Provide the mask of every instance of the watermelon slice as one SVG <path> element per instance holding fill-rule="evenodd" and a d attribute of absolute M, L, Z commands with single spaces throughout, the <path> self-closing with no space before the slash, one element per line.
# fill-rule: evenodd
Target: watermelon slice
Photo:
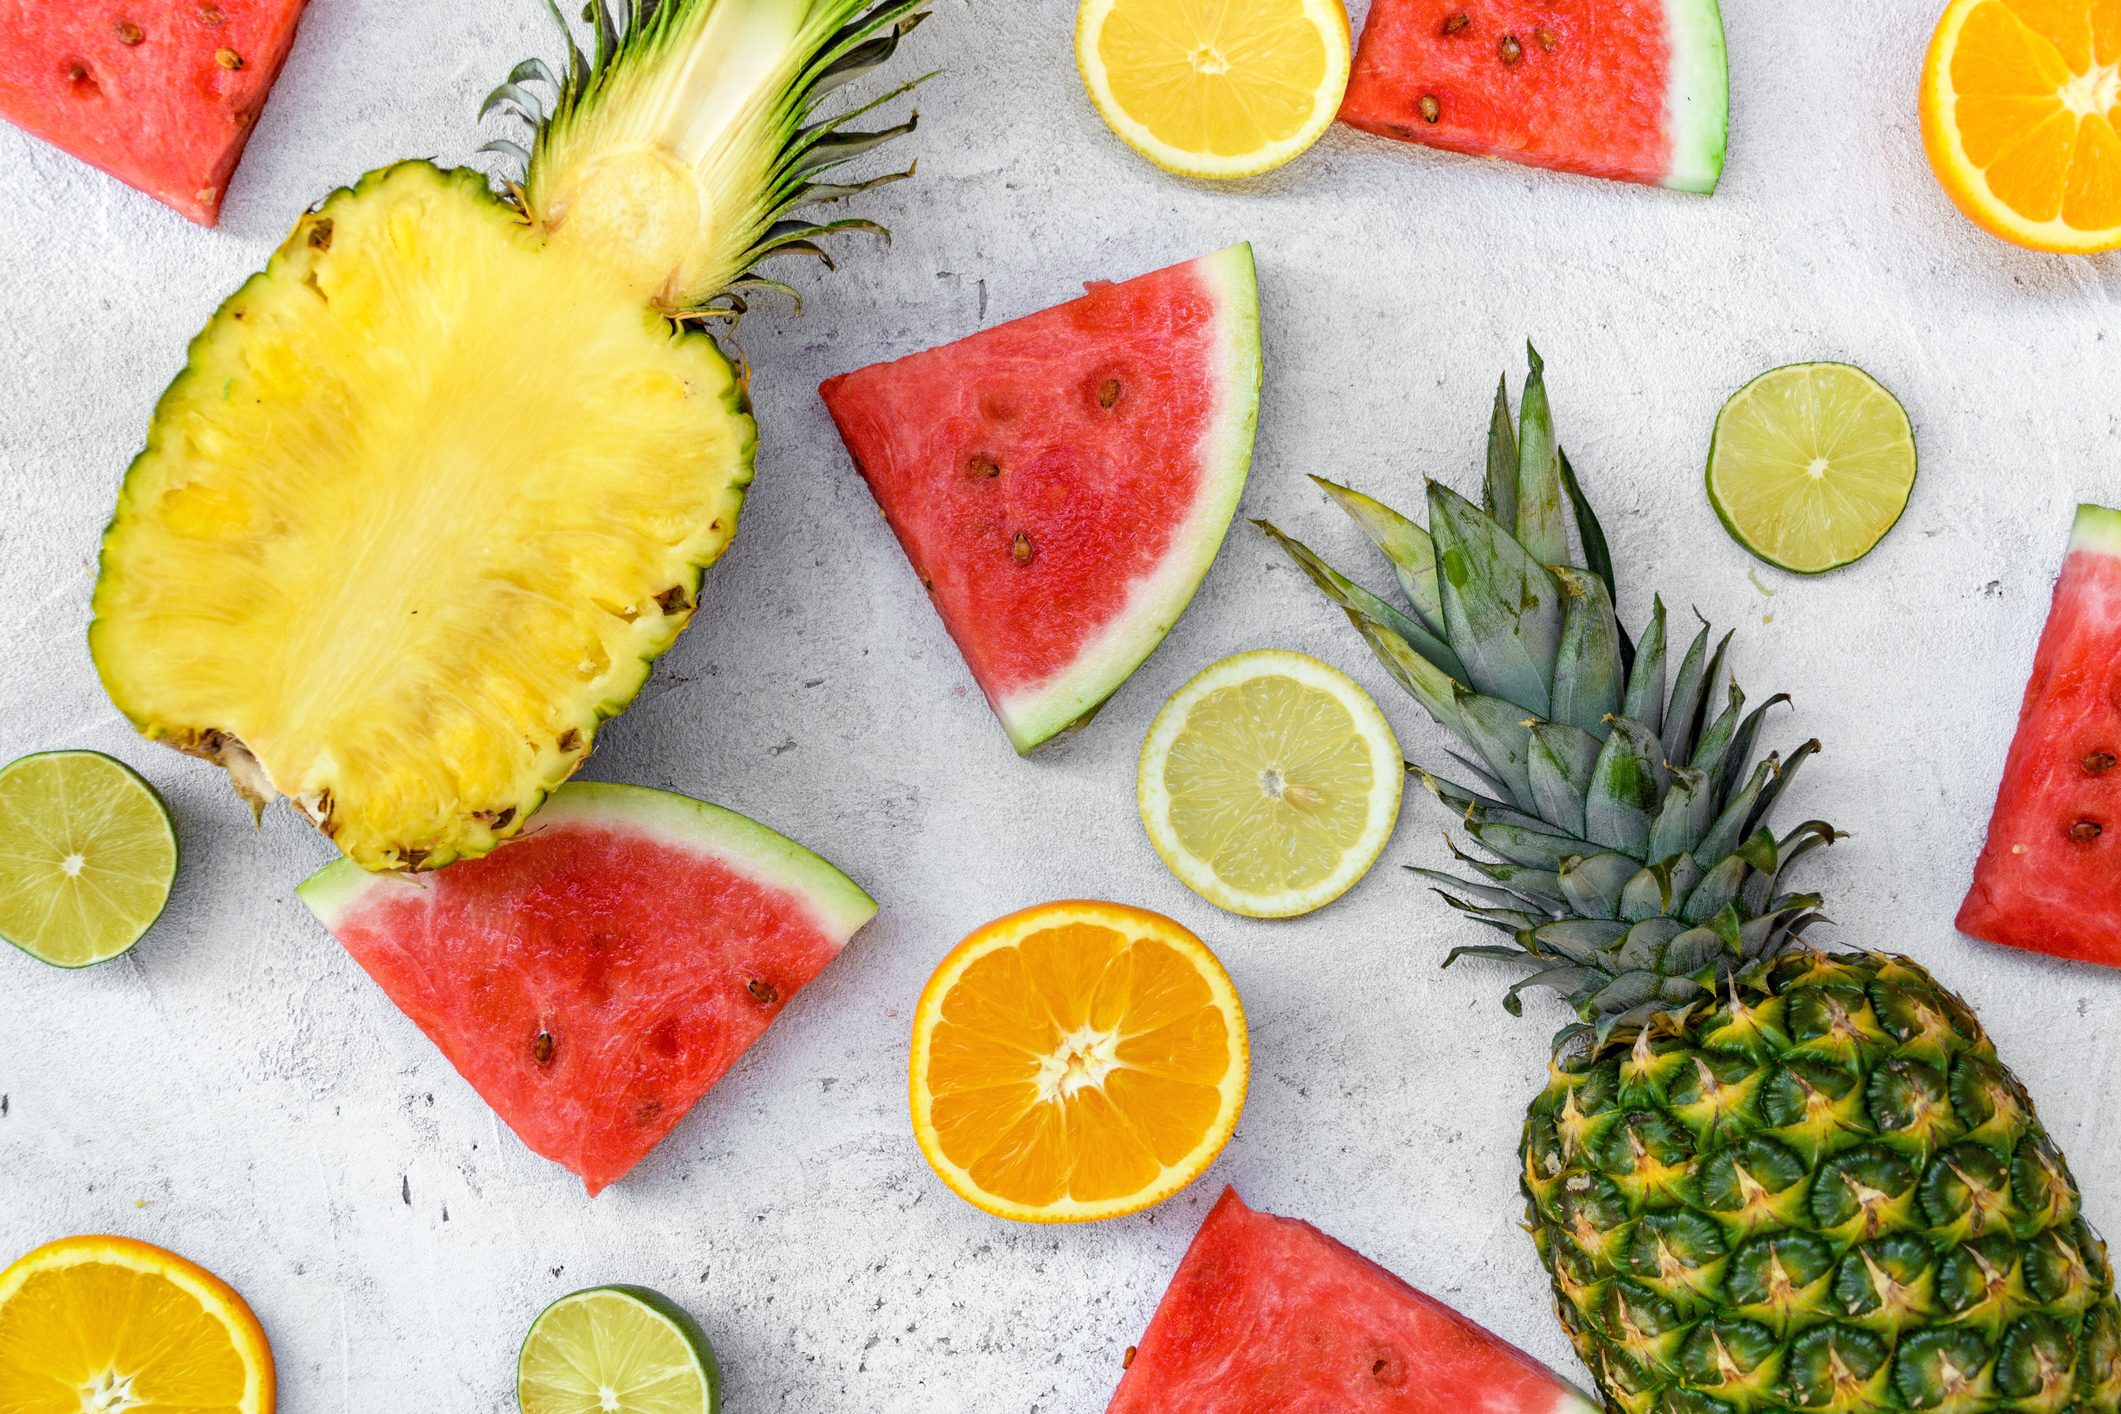
<path fill-rule="evenodd" d="M 1723 28 L 1715 0 L 1375 0 L 1357 50 L 1340 117 L 1356 128 L 1411 142 L 1530 165 L 1706 193 L 1716 189 L 1727 143 L 1728 81 Z"/>
<path fill-rule="evenodd" d="M 1256 275 L 1248 244 L 1118 284 L 1093 284 L 1079 300 L 977 333 L 955 343 L 833 378 L 820 389 L 842 436 L 977 681 L 1020 753 L 1087 719 L 1157 646 L 1193 597 L 1228 530 L 1248 473 L 1257 411 L 1261 357 Z"/>
<path fill-rule="evenodd" d="M 559 787 L 522 836 L 492 853 L 410 881 L 337 862 L 311 877 L 297 892 L 397 1006 L 414 1021 L 529 1148 L 580 1175 L 592 1195 L 626 1174 L 665 1136 L 875 913 L 875 903 L 839 871 L 794 843 L 732 812 L 681 795 L 635 787 L 577 782 Z"/>
<path fill-rule="evenodd" d="M 1959 930 L 1989 942 L 2121 967 L 2121 511 L 2086 504 L 2077 510 L 2069 549 L 2034 661 L 1983 850 L 1956 922 Z"/>
<path fill-rule="evenodd" d="M 1599 1406 L 1545 1366 L 1307 1223 L 1252 1211 L 1228 1189 L 1196 1235 L 1108 1407 L 1107 1414 L 1474 1414 L 1598 1414 Z"/>
<path fill-rule="evenodd" d="M 0 116 L 209 227 L 216 222 L 229 181 L 290 49 L 306 0 L 0 0 Z"/>

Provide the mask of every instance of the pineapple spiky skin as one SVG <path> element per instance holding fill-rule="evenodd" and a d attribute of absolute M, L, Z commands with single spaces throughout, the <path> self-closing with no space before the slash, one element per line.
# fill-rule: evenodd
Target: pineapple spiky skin
<path fill-rule="evenodd" d="M 1879 1410 L 2110 1412 L 2121 1405 L 2121 1319 L 2104 1245 L 2082 1220 L 2078 1188 L 2024 1093 L 1966 1005 L 1906 959 L 1877 955 L 1833 956 L 1797 948 L 1668 1036 L 1643 1029 L 1631 1046 L 1561 1061 L 1530 1110 L 1521 1151 L 1528 1224 L 1552 1278 L 1560 1319 L 1617 1412 L 1819 1410 L 1842 1414 Z"/>
<path fill-rule="evenodd" d="M 1554 434 L 1541 363 L 1533 353 L 1520 417 L 1497 392 L 1480 506 L 1431 482 L 1426 528 L 1353 489 L 1321 483 L 1384 555 L 1404 596 L 1404 609 L 1343 575 L 1299 542 L 1263 525 L 1355 626 L 1381 663 L 1460 744 L 1451 775 L 1410 767 L 1486 854 L 1452 851 L 1471 877 L 1418 868 L 1450 905 L 1504 936 L 1451 954 L 1502 959 L 1527 972 L 1503 998 L 1513 1015 L 1527 987 L 1560 991 L 1577 1015 L 1556 1037 L 1549 1085 L 1531 1104 L 1520 1150 L 1529 1229 L 1552 1279 L 1559 1314 L 1614 1414 L 2003 1414 L 2110 1414 L 2121 1407 L 2121 1314 L 2105 1249 L 2081 1215 L 2080 1191 L 2026 1096 L 1966 1005 L 1906 957 L 1823 953 L 1805 939 L 1821 899 L 1783 886 L 1792 865 L 1840 836 L 1816 819 L 1778 833 L 1772 816 L 1816 742 L 1753 760 L 1769 700 L 1748 710 L 1734 682 L 1717 708 L 1728 644 L 1703 625 L 1669 674 L 1662 602 L 1637 640 L 1619 626 L 1614 572 L 1604 535 Z"/>

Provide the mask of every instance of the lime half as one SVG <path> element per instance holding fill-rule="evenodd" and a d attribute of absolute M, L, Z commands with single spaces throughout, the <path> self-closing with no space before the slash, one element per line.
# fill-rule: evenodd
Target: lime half
<path fill-rule="evenodd" d="M 530 1328 L 519 1356 L 518 1387 L 522 1414 L 714 1414 L 719 1408 L 719 1367 L 708 1339 L 690 1315 L 663 1295 L 645 1287 L 619 1285 L 593 1288 L 563 1297 L 544 1310 Z"/>
<path fill-rule="evenodd" d="M 1731 397 L 1718 416 L 1706 471 L 1708 497 L 1727 530 L 1747 551 L 1778 568 L 1813 575 L 1848 564 L 1868 553 L 1896 523 L 1906 506 L 1917 472 L 1917 454 L 1909 418 L 1893 395 L 1860 368 L 1831 362 L 1788 365 L 1763 373 Z"/>
<path fill-rule="evenodd" d="M 157 919 L 167 902 L 178 863 L 178 844 L 170 816 L 156 791 L 130 767 L 92 751 L 60 751 L 25 756 L 0 769 L 0 935 L 32 956 L 59 967 L 77 968 L 107 961 L 128 951 Z"/>
<path fill-rule="evenodd" d="M 1376 704 L 1351 678 L 1315 658 L 1292 652 L 1260 649 L 1217 662 L 1186 684 L 1161 709 L 1144 744 L 1138 775 L 1138 799 L 1147 833 L 1165 863 L 1187 887 L 1220 908 L 1253 917 L 1286 917 L 1310 912 L 1337 898 L 1368 872 L 1392 834 L 1400 808 L 1405 766 L 1396 738 Z"/>

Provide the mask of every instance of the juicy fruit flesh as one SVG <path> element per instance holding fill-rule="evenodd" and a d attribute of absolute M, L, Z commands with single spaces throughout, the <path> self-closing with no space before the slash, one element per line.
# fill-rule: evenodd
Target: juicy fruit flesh
<path fill-rule="evenodd" d="M 1227 163 L 1249 174 L 1290 159 L 1329 125 L 1343 90 L 1349 61 L 1347 20 L 1337 0 L 1247 0 L 1234 4 L 1195 0 L 1093 0 L 1083 14 L 1085 79 L 1094 97 L 1126 138 L 1176 170 L 1219 176 Z"/>
<path fill-rule="evenodd" d="M 2078 511 L 2077 526 L 2030 675 L 1983 851 L 1956 923 L 1961 930 L 1991 942 L 2121 967 L 2121 901 L 2114 890 L 2115 850 L 2121 847 L 2121 608 L 2121 513 L 2088 505 Z"/>
<path fill-rule="evenodd" d="M 846 938 L 810 902 L 748 862 L 682 845 L 620 822 L 567 818 L 564 791 L 554 810 L 521 840 L 411 885 L 381 880 L 328 922 L 343 946 L 530 1148 L 581 1176 L 592 1194 L 623 1176 L 660 1142 L 838 953 Z"/>
<path fill-rule="evenodd" d="M 1292 1411 L 1360 1411 L 1367 1414 L 1591 1414 L 1597 1407 L 1538 1362 L 1307 1223 L 1251 1210 L 1228 1189 L 1194 1237 L 1106 1414 L 1288 1414 Z"/>
<path fill-rule="evenodd" d="M 202 1270 L 162 1250 L 117 1238 L 79 1238 L 60 1241 L 29 1254 L 0 1277 L 0 1407 L 37 1414 L 141 1408 L 183 1410 L 190 1414 L 265 1414 L 273 1407 L 272 1359 L 254 1317 L 239 1296 Z"/>
<path fill-rule="evenodd" d="M 0 0 L 0 116 L 200 222 L 214 225 L 232 174 L 288 52 L 306 0 L 218 0 L 211 4 L 92 0 L 53 5 L 30 0 Z"/>
<path fill-rule="evenodd" d="M 1241 655 L 1213 666 L 1179 691 L 1161 712 L 1145 743 L 1139 788 L 1145 825 L 1160 854 L 1186 884 L 1219 906 L 1255 916 L 1288 916 L 1321 906 L 1357 881 L 1375 860 L 1396 821 L 1404 773 L 1400 750 L 1380 712 L 1352 680 L 1306 656 L 1270 650 Z"/>
<path fill-rule="evenodd" d="M 1906 505 L 1916 472 L 1916 453 L 1908 417 L 1894 397 L 1865 373 L 1846 364 L 1791 365 L 1761 376 L 1732 397 L 1719 416 L 1707 474 L 1709 493 L 1726 525 L 1749 551 L 1780 567 L 1810 574 L 1847 564 L 1869 552 L 1898 519 Z"/>
<path fill-rule="evenodd" d="M 410 163 L 372 177 L 304 221 L 271 267 L 228 301 L 165 398 L 105 541 L 91 644 L 110 695 L 145 734 L 223 761 L 254 758 L 269 790 L 291 797 L 366 868 L 430 868 L 490 849 L 581 763 L 600 719 L 622 708 L 690 615 L 700 574 L 734 534 L 755 435 L 728 363 L 705 335 L 677 335 L 598 266 L 543 249 L 476 178 Z"/>
<path fill-rule="evenodd" d="M 2112 1410 L 2121 1405 L 2121 1322 L 2103 1244 L 2079 1217 L 2079 1191 L 2023 1091 L 1964 1004 L 1904 959 L 1797 953 L 1774 963 L 1764 983 L 1684 1020 L 1682 1031 L 1588 1063 L 1561 1064 L 1529 1113 L 1522 1152 L 1529 1218 L 1569 1333 L 1616 1409 L 1781 1409 Z"/>
<path fill-rule="evenodd" d="M 1380 0 L 1371 10 L 1357 51 L 1341 118 L 1357 128 L 1434 147 L 1630 181 L 1662 184 L 1674 174 L 1675 142 L 1668 95 L 1674 39 L 1667 0 L 1507 0 L 1472 6 L 1457 0 Z"/>
<path fill-rule="evenodd" d="M 923 1000 L 914 1063 L 916 1132 L 963 1196 L 1005 1216 L 1099 1217 L 1133 1209 L 1173 1192 L 1204 1168 L 1227 1137 L 1244 1094 L 1245 1044 L 1242 1012 L 1227 977 L 1203 945 L 1168 920 L 1105 907 L 1059 905 L 1015 929 L 1005 921 L 992 947 L 975 934 L 970 962 L 947 960 Z"/>
<path fill-rule="evenodd" d="M 606 1288 L 579 1293 L 548 1308 L 534 1324 L 519 1360 L 519 1398 L 523 1414 L 713 1414 L 713 1383 L 699 1351 L 672 1317 L 625 1291 Z"/>
<path fill-rule="evenodd" d="M 1190 598 L 1227 528 L 1248 464 L 1257 390 L 1257 313 L 1249 250 L 1235 249 L 1122 283 L 1095 286 L 1085 297 L 937 348 L 828 380 L 821 391 L 861 472 L 977 680 L 1020 750 L 1028 750 L 1096 706 L 1148 655 Z"/>
<path fill-rule="evenodd" d="M 119 763 L 91 752 L 64 752 L 28 757 L 0 770 L 0 937 L 55 965 L 76 967 L 104 961 L 130 948 L 161 913 L 175 877 L 178 848 L 167 813 L 151 787 Z"/>
<path fill-rule="evenodd" d="M 1952 38 L 1948 52 L 1932 51 L 1931 64 L 1943 67 L 1925 83 L 1925 134 L 1948 191 L 1977 220 L 2008 237 L 2050 249 L 2097 250 L 2121 244 L 2121 14 L 2107 0 L 1974 0 L 1956 5 L 1940 24 L 1939 39 Z"/>

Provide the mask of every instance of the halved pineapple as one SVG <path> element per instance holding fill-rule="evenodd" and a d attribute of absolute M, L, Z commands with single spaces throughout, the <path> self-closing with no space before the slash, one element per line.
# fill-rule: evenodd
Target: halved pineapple
<path fill-rule="evenodd" d="M 599 723 L 628 704 L 692 612 L 701 574 L 729 543 L 752 471 L 755 432 L 740 379 L 702 322 L 741 314 L 744 289 L 785 287 L 756 273 L 757 262 L 783 252 L 822 254 L 813 238 L 867 221 L 803 222 L 788 213 L 904 174 L 833 184 L 821 176 L 914 126 L 849 132 L 848 120 L 905 90 L 822 121 L 812 117 L 818 98 L 888 59 L 919 17 L 918 0 L 590 0 L 593 55 L 569 43 L 562 75 L 528 61 L 488 101 L 533 123 L 536 153 L 501 142 L 528 165 L 501 197 L 482 174 L 413 162 L 374 172 L 303 219 L 266 269 L 233 295 L 191 347 L 189 363 L 163 398 L 105 537 L 90 646 L 111 697 L 144 734 L 223 764 L 256 809 L 284 794 L 366 869 L 424 869 L 484 853 L 515 831 L 588 752 Z M 530 84 L 551 85 L 551 116 Z"/>
<path fill-rule="evenodd" d="M 707 334 L 678 332 L 607 268 L 546 244 L 474 174 L 411 162 L 373 175 L 302 222 L 268 268 L 228 301 L 193 346 L 188 369 L 163 398 L 149 446 L 130 473 L 105 543 L 91 647 L 114 700 L 145 734 L 226 764 L 255 804 L 284 793 L 367 868 L 428 868 L 489 849 L 580 763 L 602 718 L 624 706 L 690 615 L 700 575 L 732 538 L 751 471 L 754 428 L 730 364 Z"/>

